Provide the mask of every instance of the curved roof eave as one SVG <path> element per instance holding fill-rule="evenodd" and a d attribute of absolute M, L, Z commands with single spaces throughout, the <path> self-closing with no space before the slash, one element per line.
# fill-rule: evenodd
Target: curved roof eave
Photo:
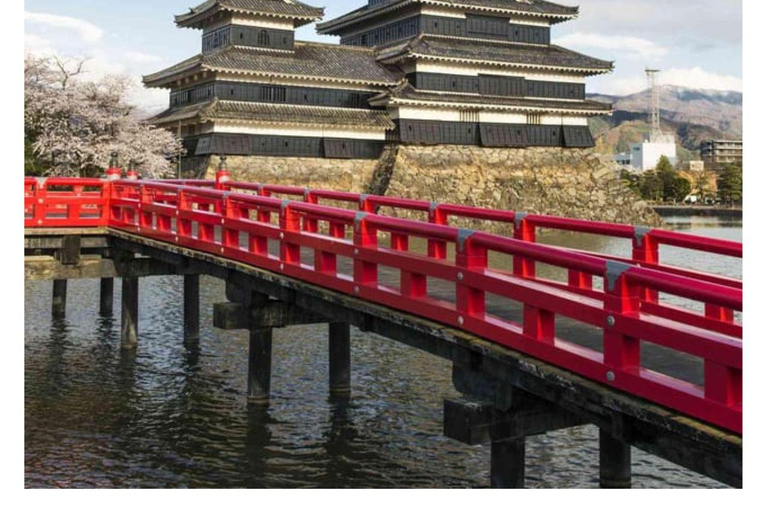
<path fill-rule="evenodd" d="M 518 63 L 503 61 L 494 61 L 456 58 L 436 56 L 414 53 L 408 53 L 406 54 L 382 60 L 391 63 L 409 59 L 416 59 L 433 60 L 460 63 L 491 65 L 497 66 L 560 71 L 583 73 L 587 76 L 599 75 L 609 73 L 613 71 L 613 62 L 609 68 L 588 68 L 530 64 Z"/>
<path fill-rule="evenodd" d="M 552 19 L 554 23 L 558 23 L 577 18 L 579 14 L 577 7 L 574 13 L 566 14 L 546 13 L 530 11 L 464 4 L 459 0 L 455 2 L 447 2 L 439 0 L 406 0 L 392 4 L 382 4 L 372 9 L 364 7 L 341 16 L 335 19 L 317 24 L 316 31 L 320 34 L 332 34 L 332 31 L 348 25 L 367 20 L 386 13 L 398 10 L 409 5 L 421 3 L 434 5 L 442 7 L 450 7 L 475 11 L 510 14 L 520 16 L 527 16 Z"/>

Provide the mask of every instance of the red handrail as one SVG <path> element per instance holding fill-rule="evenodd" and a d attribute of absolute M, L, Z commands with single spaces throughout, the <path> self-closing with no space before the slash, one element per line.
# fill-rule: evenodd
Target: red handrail
<path fill-rule="evenodd" d="M 108 214 L 98 224 L 229 258 L 460 328 L 615 388 L 636 395 L 735 432 L 741 432 L 741 402 L 742 344 L 739 333 L 717 326 L 734 324 L 728 312 L 742 310 L 741 289 L 656 269 L 626 264 L 603 257 L 488 233 L 374 214 L 368 210 L 380 200 L 361 197 L 362 212 L 315 203 L 318 197 L 351 197 L 345 193 L 303 192 L 300 200 L 293 201 L 268 196 L 296 191 L 296 187 L 260 187 L 259 195 L 219 189 L 163 182 L 122 180 L 102 185 L 101 192 L 109 194 L 100 209 Z M 704 386 L 649 370 L 640 361 L 641 340 L 704 360 Z M 567 317 L 603 330 L 603 351 L 589 349 L 555 336 L 555 318 Z M 706 304 L 704 316 L 687 309 L 676 319 L 659 303 L 655 309 L 645 308 L 646 298 L 660 292 Z M 486 299 L 488 293 L 522 303 L 524 320 L 520 323 L 488 313 Z M 25 179 L 25 199 L 42 198 L 45 212 L 78 198 L 44 195 L 55 181 L 37 189 Z M 529 270 L 538 263 L 564 268 L 569 274 L 569 286 L 537 279 Z M 34 216 L 25 219 L 25 225 L 81 225 L 82 216 L 68 215 L 63 219 Z M 516 265 L 510 273 L 488 267 L 488 251 L 511 255 Z M 455 289 L 452 299 L 430 297 L 427 279 L 439 279 Z M 444 247 L 425 256 L 409 250 L 410 238 L 420 238 Z M 379 266 L 390 267 L 400 272 L 400 286 L 387 286 L 379 282 Z M 604 282 L 602 291 L 587 291 L 586 282 L 599 276 Z M 338 267 L 339 256 L 352 260 L 351 274 Z M 407 204 L 422 209 L 412 200 L 401 203 L 395 198 L 384 198 L 380 204 Z M 302 261 L 302 247 L 315 253 L 312 262 Z M 388 234 L 392 246 L 382 248 L 380 234 Z M 454 248 L 454 262 L 446 254 L 447 244 Z M 318 222 L 328 223 L 328 233 L 320 232 Z M 561 225 L 581 226 L 566 218 Z M 695 316 L 702 319 L 695 323 L 684 321 Z M 270 241 L 280 249 L 270 253 Z M 599 225 L 596 229 L 620 230 Z M 510 215 L 492 212 L 492 216 Z"/>

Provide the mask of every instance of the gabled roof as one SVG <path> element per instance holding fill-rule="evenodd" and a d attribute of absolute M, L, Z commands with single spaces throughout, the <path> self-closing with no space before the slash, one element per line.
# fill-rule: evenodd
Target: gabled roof
<path fill-rule="evenodd" d="M 578 7 L 565 6 L 542 0 L 393 0 L 372 6 L 366 5 L 337 18 L 317 24 L 317 31 L 321 34 L 336 34 L 338 30 L 385 13 L 395 11 L 405 7 L 420 4 L 459 9 L 482 13 L 491 14 L 521 15 L 547 19 L 553 24 L 577 17 L 579 11 Z"/>
<path fill-rule="evenodd" d="M 180 27 L 186 27 L 201 28 L 204 21 L 211 16 L 222 11 L 235 13 L 259 15 L 282 18 L 293 19 L 295 28 L 322 18 L 325 9 L 311 6 L 295 0 L 209 0 L 191 9 L 187 13 L 175 16 L 175 22 Z"/>
<path fill-rule="evenodd" d="M 206 71 L 217 71 L 269 77 L 273 76 L 302 79 L 316 79 L 334 82 L 362 84 L 378 86 L 394 86 L 400 78 L 376 62 L 374 49 L 331 44 L 303 42 L 296 41 L 294 51 L 277 51 L 265 49 L 238 47 L 227 47 L 211 53 L 201 54 L 161 71 L 143 77 L 144 84 L 150 87 L 166 87 L 176 80 L 197 72 Z"/>
<path fill-rule="evenodd" d="M 600 74 L 612 71 L 613 67 L 612 62 L 595 58 L 554 45 L 545 46 L 506 42 L 493 42 L 434 35 L 422 35 L 408 41 L 377 48 L 378 60 L 383 63 L 390 64 L 410 59 L 439 60 L 459 62 L 498 65 L 503 66 L 561 70 L 582 73 L 586 75 Z"/>
<path fill-rule="evenodd" d="M 232 101 L 214 99 L 208 102 L 168 110 L 150 119 L 149 122 L 158 125 L 168 125 L 184 121 L 206 122 L 211 121 L 229 121 L 248 124 L 252 123 L 278 125 L 310 125 L 334 128 L 350 128 L 393 129 L 394 125 L 386 111 L 380 110 L 325 107 L 316 106 Z"/>
<path fill-rule="evenodd" d="M 369 99 L 370 104 L 376 106 L 393 106 L 402 105 L 465 108 L 476 108 L 480 110 L 512 110 L 526 112 L 560 112 L 601 115 L 610 113 L 613 105 L 590 100 L 569 101 L 469 94 L 436 92 L 426 92 L 415 89 L 410 83 L 403 81 L 398 87 Z"/>

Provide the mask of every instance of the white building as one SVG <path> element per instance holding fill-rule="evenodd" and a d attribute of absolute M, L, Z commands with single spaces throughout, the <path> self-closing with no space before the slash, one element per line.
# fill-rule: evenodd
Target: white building
<path fill-rule="evenodd" d="M 673 139 L 668 141 L 650 142 L 645 142 L 631 146 L 631 166 L 642 171 L 646 171 L 655 168 L 662 156 L 666 156 L 674 167 L 677 162 L 676 149 L 676 145 Z"/>

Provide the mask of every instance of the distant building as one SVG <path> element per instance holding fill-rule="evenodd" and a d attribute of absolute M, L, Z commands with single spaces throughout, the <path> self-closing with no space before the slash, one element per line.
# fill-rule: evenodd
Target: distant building
<path fill-rule="evenodd" d="M 666 156 L 674 167 L 677 163 L 676 148 L 675 141 L 671 138 L 666 141 L 645 142 L 631 146 L 631 166 L 637 170 L 644 171 L 654 169 L 662 156 Z"/>
<path fill-rule="evenodd" d="M 617 153 L 613 155 L 613 161 L 617 164 L 621 166 L 627 167 L 631 166 L 631 154 L 627 152 L 623 152 L 621 153 Z"/>
<path fill-rule="evenodd" d="M 691 160 L 693 161 L 686 162 L 684 166 L 683 165 L 683 170 L 689 172 L 703 172 L 705 169 L 705 165 L 704 161 L 700 160 Z"/>
<path fill-rule="evenodd" d="M 742 166 L 742 158 L 743 152 L 741 140 L 710 140 L 702 143 L 700 149 L 702 158 L 707 168 L 713 170 L 717 170 L 730 163 L 735 165 Z"/>

